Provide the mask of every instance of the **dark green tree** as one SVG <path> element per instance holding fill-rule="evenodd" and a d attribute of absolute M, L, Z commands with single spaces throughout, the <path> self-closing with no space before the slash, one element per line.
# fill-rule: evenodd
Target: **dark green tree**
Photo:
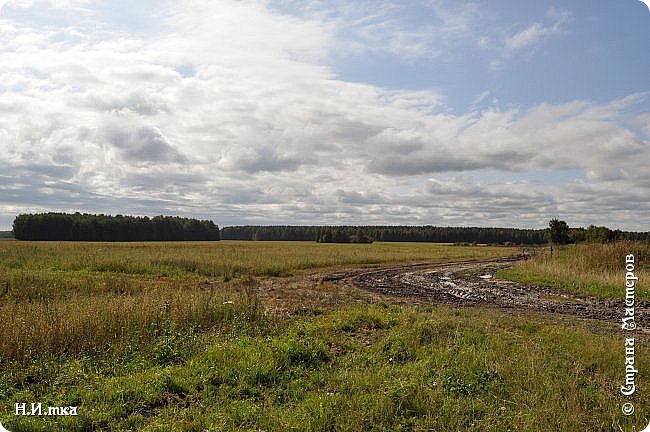
<path fill-rule="evenodd" d="M 606 243 L 612 241 L 615 237 L 615 233 L 608 228 L 604 226 L 599 226 L 591 225 L 587 228 L 585 237 L 587 242 L 596 243 Z"/>
<path fill-rule="evenodd" d="M 18 240 L 39 240 L 130 241 L 147 241 L 164 240 L 168 241 L 189 240 L 220 240 L 220 232 L 218 227 L 212 220 L 199 220 L 186 218 L 166 216 L 157 216 L 152 218 L 116 215 L 117 216 L 85 214 L 44 213 L 40 214 L 22 214 L 16 217 L 13 224 L 13 233 Z"/>
<path fill-rule="evenodd" d="M 570 243 L 571 241 L 569 234 L 569 228 L 566 222 L 555 218 L 549 221 L 548 238 L 549 242 L 553 244 L 557 244 L 561 245 Z"/>

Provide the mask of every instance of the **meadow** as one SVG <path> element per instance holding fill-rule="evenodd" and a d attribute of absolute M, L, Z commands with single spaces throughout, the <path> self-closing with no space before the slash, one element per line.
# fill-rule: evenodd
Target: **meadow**
<path fill-rule="evenodd" d="M 556 247 L 552 256 L 548 247 L 541 249 L 541 254 L 537 258 L 500 272 L 499 276 L 512 280 L 553 287 L 559 290 L 571 293 L 609 298 L 622 298 L 626 292 L 622 288 L 624 280 L 625 256 L 631 254 L 635 255 L 636 267 L 635 272 L 638 277 L 636 299 L 650 301 L 650 243 L 634 242 L 616 242 L 604 244 L 579 244 Z"/>
<path fill-rule="evenodd" d="M 349 287 L 316 281 L 312 273 L 403 263 L 493 258 L 518 253 L 518 248 L 400 243 L 355 245 L 279 242 L 77 243 L 0 241 L 0 421 L 10 431 L 184 431 L 259 430 L 356 431 L 440 430 L 523 431 L 629 430 L 649 423 L 650 389 L 643 380 L 633 398 L 637 411 L 629 418 L 621 414 L 624 349 L 618 323 L 607 323 L 515 310 L 418 305 L 376 298 Z M 559 289 L 620 298 L 620 253 L 633 249 L 642 263 L 647 263 L 647 245 L 630 244 L 621 246 L 591 245 L 588 249 L 570 248 L 555 252 L 553 259 L 542 254 L 505 272 L 506 277 L 546 283 Z M 15 416 L 15 403 L 41 402 L 45 406 L 78 406 L 78 416 L 67 417 Z M 637 369 L 649 370 L 647 338 L 638 340 Z M 272 297 L 265 289 L 271 284 L 281 287 Z M 639 285 L 638 296 L 647 298 L 647 285 Z M 641 275 L 647 274 L 647 266 L 642 264 Z"/>

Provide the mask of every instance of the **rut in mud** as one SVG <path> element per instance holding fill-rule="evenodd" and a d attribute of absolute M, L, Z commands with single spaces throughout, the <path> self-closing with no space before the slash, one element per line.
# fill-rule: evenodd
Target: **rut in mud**
<path fill-rule="evenodd" d="M 513 265 L 517 257 L 489 261 L 410 265 L 373 270 L 364 270 L 327 274 L 322 280 L 337 281 L 349 281 L 358 288 L 388 296 L 413 298 L 420 301 L 460 306 L 488 306 L 536 310 L 614 322 L 619 322 L 624 312 L 623 300 L 572 295 L 549 288 L 496 279 L 497 270 Z M 636 321 L 642 321 L 646 314 L 647 302 L 637 301 L 635 307 Z"/>

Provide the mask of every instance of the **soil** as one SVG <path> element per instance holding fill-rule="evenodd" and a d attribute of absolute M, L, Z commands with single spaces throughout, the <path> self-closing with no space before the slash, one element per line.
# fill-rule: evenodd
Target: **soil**
<path fill-rule="evenodd" d="M 495 260 L 406 265 L 370 270 L 355 270 L 333 273 L 322 276 L 322 281 L 329 281 L 337 283 L 351 283 L 356 287 L 369 292 L 395 298 L 411 299 L 420 302 L 458 306 L 489 306 L 510 309 L 534 310 L 619 323 L 624 314 L 624 301 L 620 299 L 612 299 L 573 295 L 552 288 L 502 280 L 496 278 L 496 271 L 510 266 L 523 257 L 509 257 Z M 635 322 L 643 322 L 648 310 L 648 302 L 636 301 L 635 306 Z"/>

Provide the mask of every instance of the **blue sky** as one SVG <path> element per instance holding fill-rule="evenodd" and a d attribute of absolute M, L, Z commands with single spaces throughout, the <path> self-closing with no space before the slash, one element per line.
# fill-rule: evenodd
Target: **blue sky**
<path fill-rule="evenodd" d="M 485 92 L 490 92 L 491 96 L 511 104 L 530 106 L 541 102 L 557 103 L 579 99 L 605 101 L 637 92 L 646 91 L 650 69 L 650 57 L 646 54 L 650 31 L 650 18 L 645 5 L 639 1 L 525 2 L 488 1 L 456 4 L 450 1 L 447 13 L 457 14 L 456 21 L 464 20 L 461 24 L 446 24 L 438 11 L 448 5 L 433 7 L 427 2 L 403 2 L 409 6 L 392 7 L 374 23 L 373 31 L 387 19 L 394 20 L 393 26 L 404 32 L 412 33 L 411 40 L 422 47 L 410 56 L 407 48 L 388 50 L 377 47 L 361 56 L 348 53 L 333 57 L 331 65 L 341 79 L 368 83 L 386 88 L 405 89 L 433 88 L 440 90 L 453 110 L 469 110 L 473 101 Z M 341 29 L 342 37 L 359 40 L 354 31 Z M 360 8 L 359 15 L 375 8 L 371 4 Z M 377 38 L 383 40 L 392 38 L 390 32 Z M 279 9 L 287 14 L 293 12 L 287 7 Z M 445 32 L 442 42 L 436 31 Z M 429 31 L 432 26 L 442 30 Z"/>
<path fill-rule="evenodd" d="M 650 203 L 650 10 L 639 0 L 526 2 L 508 1 L 328 1 L 271 0 L 155 2 L 151 1 L 9 0 L 0 4 L 0 229 L 7 229 L 18 212 L 78 211 L 148 215 L 173 214 L 213 219 L 217 224 L 420 224 L 525 227 L 543 228 L 551 217 L 564 218 L 571 226 L 604 225 L 614 228 L 647 231 Z"/>

